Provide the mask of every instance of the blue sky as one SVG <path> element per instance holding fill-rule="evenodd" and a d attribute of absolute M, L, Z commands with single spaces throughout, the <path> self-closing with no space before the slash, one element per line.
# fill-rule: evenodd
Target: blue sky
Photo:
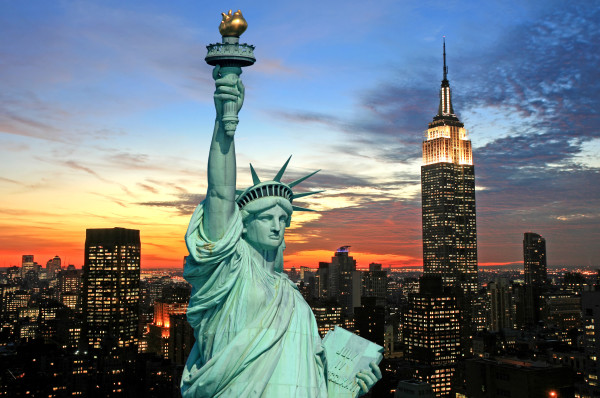
<path fill-rule="evenodd" d="M 363 267 L 371 260 L 391 265 L 413 265 L 421 262 L 421 242 L 419 169 L 423 134 L 436 111 L 441 73 L 441 37 L 446 36 L 450 79 L 455 110 L 467 128 L 474 147 L 477 184 L 479 255 L 481 264 L 520 263 L 522 234 L 532 230 L 547 238 L 550 265 L 598 265 L 600 202 L 599 166 L 600 12 L 594 2 L 523 1 L 485 2 L 451 1 L 238 2 L 230 3 L 139 1 L 0 1 L 0 160 L 0 192 L 4 210 L 0 210 L 0 266 L 17 264 L 20 254 L 35 253 L 39 262 L 56 254 L 81 264 L 85 228 L 121 226 L 141 229 L 147 265 L 179 265 L 185 250 L 182 239 L 191 210 L 204 194 L 207 151 L 214 117 L 211 70 L 204 62 L 206 44 L 221 41 L 217 29 L 222 11 L 241 9 L 250 26 L 241 41 L 256 45 L 257 64 L 245 69 L 246 98 L 237 135 L 239 185 L 249 184 L 248 161 L 268 177 L 293 153 L 289 179 L 319 168 L 323 171 L 304 187 L 328 191 L 305 203 L 322 211 L 317 214 L 298 214 L 288 236 L 288 265 L 310 265 L 342 245 L 349 245 Z"/>

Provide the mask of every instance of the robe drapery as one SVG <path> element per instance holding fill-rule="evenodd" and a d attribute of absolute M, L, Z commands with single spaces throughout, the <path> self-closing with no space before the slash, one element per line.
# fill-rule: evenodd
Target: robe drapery
<path fill-rule="evenodd" d="M 194 212 L 185 238 L 189 253 L 184 269 L 184 277 L 193 287 L 186 317 L 193 328 L 196 341 L 187 360 L 181 383 L 182 397 L 327 397 L 324 365 L 325 359 L 314 315 L 295 285 L 281 272 L 269 272 L 251 256 L 251 247 L 242 238 L 242 217 L 237 207 L 223 238 L 215 242 L 209 241 L 203 231 L 203 203 Z"/>

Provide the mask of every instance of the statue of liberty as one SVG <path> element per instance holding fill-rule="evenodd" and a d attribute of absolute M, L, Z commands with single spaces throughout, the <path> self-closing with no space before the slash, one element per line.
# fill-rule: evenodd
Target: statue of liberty
<path fill-rule="evenodd" d="M 271 181 L 261 181 L 251 165 L 253 185 L 243 191 L 236 191 L 236 162 L 234 139 L 238 113 L 244 101 L 244 87 L 240 78 L 241 67 L 221 62 L 215 66 L 213 73 L 216 87 L 214 98 L 216 117 L 210 148 L 207 173 L 208 185 L 206 197 L 193 214 L 185 238 L 189 253 L 184 270 L 184 277 L 193 286 L 187 316 L 196 340 L 186 364 L 181 383 L 183 397 L 328 397 L 326 372 L 327 362 L 313 313 L 293 282 L 283 272 L 284 234 L 294 210 L 305 210 L 292 204 L 294 198 L 308 194 L 294 194 L 292 189 L 314 173 L 287 184 L 281 181 L 289 159 Z M 372 362 L 370 368 L 356 373 L 356 382 L 364 395 L 382 376 L 376 364 Z M 224 15 L 224 22 L 232 20 L 240 11 L 233 15 Z"/>

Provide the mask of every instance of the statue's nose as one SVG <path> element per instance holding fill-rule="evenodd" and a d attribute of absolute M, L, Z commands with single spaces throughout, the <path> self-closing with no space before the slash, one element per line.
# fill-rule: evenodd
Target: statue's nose
<path fill-rule="evenodd" d="M 280 230 L 280 225 L 278 221 L 276 219 L 272 224 L 271 229 L 272 231 L 277 232 Z"/>

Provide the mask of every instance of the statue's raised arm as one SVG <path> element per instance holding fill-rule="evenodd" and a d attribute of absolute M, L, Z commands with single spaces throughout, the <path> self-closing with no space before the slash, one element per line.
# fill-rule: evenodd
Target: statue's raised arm
<path fill-rule="evenodd" d="M 236 116 L 242 106 L 244 98 L 244 86 L 239 76 L 241 72 L 241 67 L 221 67 L 217 65 L 212 72 L 216 87 L 214 95 L 214 100 L 216 111 L 216 117 L 209 155 L 207 176 L 208 184 L 205 206 L 205 220 L 204 231 L 209 239 L 213 241 L 221 239 L 234 211 L 236 204 L 235 200 L 236 192 L 236 165 L 234 135 L 237 120 L 231 120 L 232 112 Z M 225 107 L 229 114 L 225 117 Z"/>

